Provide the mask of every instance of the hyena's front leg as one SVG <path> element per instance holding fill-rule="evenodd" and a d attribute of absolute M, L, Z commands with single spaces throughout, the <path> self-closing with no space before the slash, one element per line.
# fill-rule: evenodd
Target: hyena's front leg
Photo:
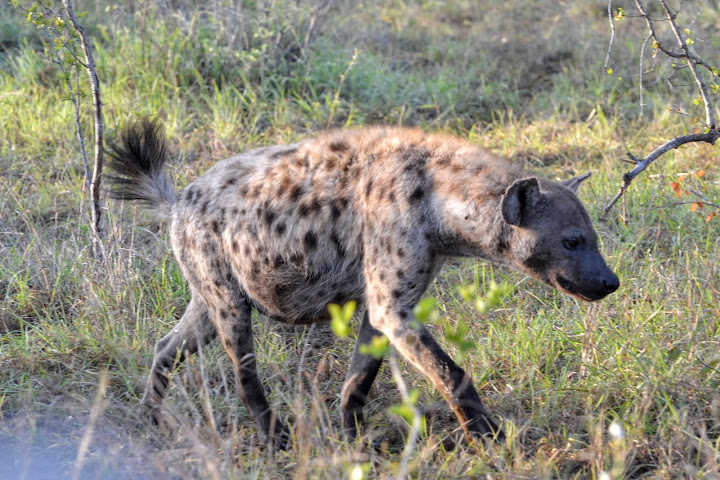
<path fill-rule="evenodd" d="M 414 321 L 413 310 L 432 278 L 435 262 L 428 248 L 421 243 L 408 242 L 393 248 L 390 253 L 401 250 L 402 254 L 396 258 L 374 255 L 365 257 L 365 272 L 367 284 L 367 308 L 370 324 L 389 338 L 392 344 L 402 356 L 426 376 L 443 395 L 458 418 L 468 438 L 489 437 L 503 438 L 502 432 L 483 405 L 468 375 L 442 349 L 432 337 L 425 327 Z M 369 244 L 366 248 L 372 252 L 373 247 Z M 392 245 L 398 245 L 396 240 Z"/>
<path fill-rule="evenodd" d="M 160 420 L 160 405 L 165 397 L 169 382 L 169 375 L 184 359 L 198 351 L 199 347 L 211 341 L 216 336 L 216 329 L 210 321 L 207 308 L 201 299 L 193 297 L 187 306 L 186 311 L 177 325 L 156 344 L 154 358 L 141 404 L 149 408 L 153 423 L 158 424 Z"/>
<path fill-rule="evenodd" d="M 470 378 L 449 356 L 436 342 L 424 326 L 420 325 L 409 329 L 391 327 L 387 328 L 398 333 L 391 340 L 396 349 L 411 363 L 430 379 L 438 390 L 442 393 L 446 400 L 457 416 L 468 438 L 495 437 L 502 441 L 504 436 L 498 425 L 492 420 L 488 411 L 484 408 L 477 392 L 474 387 Z M 394 323 L 386 320 L 386 325 Z"/>
<path fill-rule="evenodd" d="M 349 441 L 353 441 L 357 434 L 357 427 L 363 425 L 363 409 L 367 402 L 368 394 L 382 363 L 382 359 L 378 359 L 360 352 L 361 345 L 371 343 L 373 337 L 383 334 L 370 325 L 367 310 L 364 315 L 355 345 L 350 365 L 342 391 L 341 402 L 344 432 Z"/>

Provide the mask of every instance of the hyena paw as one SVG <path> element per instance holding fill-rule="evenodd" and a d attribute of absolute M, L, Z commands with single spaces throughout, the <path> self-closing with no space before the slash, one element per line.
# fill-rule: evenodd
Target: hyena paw
<path fill-rule="evenodd" d="M 272 448 L 276 450 L 286 450 L 291 447 L 292 436 L 290 431 L 288 427 L 283 423 L 277 420 L 274 425 L 274 429 L 271 435 L 268 436 L 268 443 L 271 444 Z"/>
<path fill-rule="evenodd" d="M 154 427 L 160 427 L 162 418 L 161 413 L 161 409 L 159 405 L 149 402 L 142 401 L 140 405 L 140 413 L 144 420 L 150 425 Z"/>
<path fill-rule="evenodd" d="M 506 438 L 502 428 L 498 425 L 486 414 L 480 415 L 465 425 L 464 429 L 468 440 L 472 443 L 472 441 L 480 440 L 489 445 L 494 443 L 497 444 L 504 444 Z"/>

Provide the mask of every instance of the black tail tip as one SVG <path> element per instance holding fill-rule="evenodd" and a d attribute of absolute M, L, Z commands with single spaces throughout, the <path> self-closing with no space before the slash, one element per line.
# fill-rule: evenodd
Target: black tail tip
<path fill-rule="evenodd" d="M 163 126 L 159 120 L 144 117 L 134 122 L 131 122 L 122 129 L 117 139 L 108 144 L 108 167 L 120 178 L 136 178 L 143 175 L 155 174 L 161 171 L 167 159 L 167 150 L 166 139 Z"/>
<path fill-rule="evenodd" d="M 153 179 L 153 183 L 158 183 L 157 179 L 164 178 L 163 168 L 168 158 L 167 143 L 162 124 L 159 120 L 148 117 L 142 117 L 121 128 L 115 140 L 108 143 L 107 154 L 106 192 L 110 198 L 126 200 L 137 200 L 149 202 L 155 198 L 145 187 L 148 179 Z M 154 186 L 155 190 L 164 190 L 158 186 Z"/>

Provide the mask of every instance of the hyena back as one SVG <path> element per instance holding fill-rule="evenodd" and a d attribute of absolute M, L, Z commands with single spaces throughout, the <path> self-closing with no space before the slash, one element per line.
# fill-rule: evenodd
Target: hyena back
<path fill-rule="evenodd" d="M 478 257 L 524 272 L 563 292 L 586 301 L 598 300 L 617 289 L 619 282 L 598 251 L 597 236 L 586 212 L 573 192 L 588 175 L 560 183 L 525 175 L 522 169 L 455 137 L 401 128 L 372 128 L 332 131 L 295 144 L 254 150 L 219 162 L 177 195 L 162 169 L 166 157 L 164 137 L 157 123 L 145 120 L 125 128 L 121 142 L 111 149 L 111 194 L 116 198 L 142 201 L 168 220 L 173 251 L 193 294 L 180 323 L 158 343 L 142 403 L 157 415 L 179 349 L 181 361 L 218 335 L 232 361 L 242 398 L 265 437 L 287 440 L 286 426 L 273 416 L 256 371 L 250 318 L 252 309 L 283 322 L 302 324 L 328 320 L 327 305 L 355 300 L 366 307 L 342 395 L 343 426 L 349 438 L 354 438 L 370 388 L 382 362 L 360 353 L 359 347 L 378 335 L 386 335 L 401 355 L 428 377 L 450 404 L 468 436 L 502 435 L 464 371 L 439 347 L 426 328 L 413 322 L 413 309 L 448 256 Z"/>

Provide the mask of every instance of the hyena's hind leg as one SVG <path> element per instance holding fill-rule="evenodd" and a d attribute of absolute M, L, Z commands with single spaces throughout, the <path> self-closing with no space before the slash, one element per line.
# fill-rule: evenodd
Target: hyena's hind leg
<path fill-rule="evenodd" d="M 236 281 L 229 266 L 213 260 L 207 260 L 208 265 L 194 265 L 206 280 L 196 285 L 208 309 L 208 313 L 222 344 L 232 363 L 237 385 L 242 401 L 252 416 L 263 438 L 278 448 L 286 447 L 290 438 L 289 430 L 274 414 L 265 395 L 265 389 L 258 376 L 251 324 L 251 306 Z"/>
<path fill-rule="evenodd" d="M 370 325 L 367 310 L 364 315 L 354 348 L 350 365 L 342 391 L 341 400 L 344 433 L 349 441 L 353 441 L 357 435 L 357 428 L 364 423 L 363 409 L 367 402 L 368 394 L 382 364 L 382 359 L 378 359 L 360 352 L 361 346 L 370 343 L 375 336 L 384 335 Z"/>
<path fill-rule="evenodd" d="M 255 421 L 262 436 L 269 442 L 280 448 L 285 448 L 290 440 L 290 434 L 288 429 L 274 414 L 265 395 L 265 388 L 258 377 L 251 324 L 251 307 L 247 301 L 238 297 L 234 305 L 226 310 L 221 309 L 214 312 L 213 316 L 223 345 L 232 362 L 240 393 L 243 402 Z"/>
<path fill-rule="evenodd" d="M 197 352 L 199 348 L 212 340 L 216 335 L 216 329 L 210 320 L 207 308 L 203 300 L 194 295 L 188 305 L 184 314 L 178 324 L 156 344 L 153 362 L 141 404 L 150 408 L 151 419 L 155 424 L 159 423 L 160 417 L 160 405 L 165 397 L 169 382 L 169 374 L 187 357 Z"/>

